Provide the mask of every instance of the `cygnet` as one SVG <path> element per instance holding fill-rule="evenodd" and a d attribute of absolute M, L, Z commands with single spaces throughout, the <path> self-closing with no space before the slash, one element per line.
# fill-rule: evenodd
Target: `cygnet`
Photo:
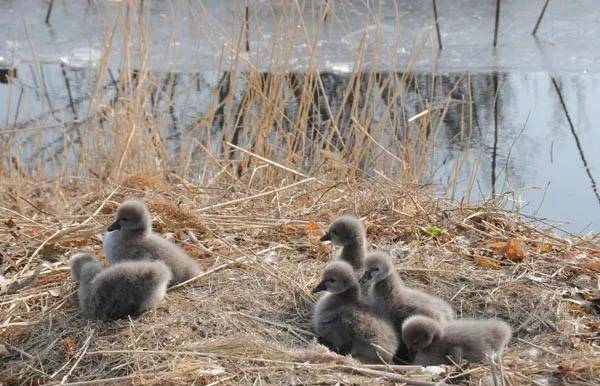
<path fill-rule="evenodd" d="M 330 292 L 320 298 L 313 310 L 312 325 L 321 342 L 340 354 L 350 354 L 354 357 L 365 362 L 372 363 L 390 362 L 394 356 L 398 340 L 395 332 L 391 325 L 374 314 L 369 307 L 360 297 L 360 289 L 352 268 L 349 264 L 343 261 L 334 261 L 326 266 L 320 283 L 314 288 L 313 293 L 324 291 Z"/>
<path fill-rule="evenodd" d="M 138 316 L 157 305 L 164 298 L 167 286 L 172 277 L 171 270 L 161 261 L 132 261 L 117 263 L 104 269 L 96 258 L 86 253 L 77 253 L 70 260 L 72 277 L 79 285 L 78 292 L 80 307 L 86 315 L 92 318 L 105 320 L 122 318 L 128 316 Z"/>
<path fill-rule="evenodd" d="M 512 331 L 509 325 L 501 320 L 491 319 L 484 319 L 480 320 L 472 319 L 455 320 L 442 325 L 433 319 L 419 315 L 405 319 L 402 330 L 402 339 L 408 347 L 418 352 L 413 363 L 427 366 L 430 365 L 449 364 L 453 362 L 458 364 L 463 361 L 474 362 L 483 362 L 488 355 L 496 355 L 501 354 L 504 348 L 509 342 L 512 335 Z"/>
<path fill-rule="evenodd" d="M 399 338 L 401 337 L 403 321 L 408 317 L 417 314 L 425 315 L 441 322 L 454 319 L 455 314 L 451 306 L 442 299 L 415 289 L 405 286 L 394 268 L 391 257 L 386 253 L 377 251 L 369 254 L 365 260 L 365 268 L 364 273 L 360 280 L 362 286 L 368 288 L 367 300 L 377 313 L 391 322 Z M 400 338 L 396 360 L 404 363 L 412 361 L 416 353 L 409 350 Z"/>
<path fill-rule="evenodd" d="M 360 220 L 354 216 L 344 215 L 334 220 L 330 225 L 325 235 L 321 237 L 320 241 L 331 241 L 333 245 L 342 247 L 336 258 L 344 261 L 351 265 L 353 269 L 359 276 L 362 275 L 363 266 L 368 244 L 364 227 Z"/>
<path fill-rule="evenodd" d="M 123 261 L 140 260 L 162 260 L 171 270 L 173 274 L 172 284 L 176 284 L 197 276 L 201 271 L 199 266 L 185 251 L 175 244 L 151 231 L 151 217 L 147 207 L 143 202 L 136 200 L 130 200 L 121 204 L 117 211 L 115 222 L 108 227 L 108 231 L 103 240 L 103 248 L 106 256 L 111 264 Z"/>

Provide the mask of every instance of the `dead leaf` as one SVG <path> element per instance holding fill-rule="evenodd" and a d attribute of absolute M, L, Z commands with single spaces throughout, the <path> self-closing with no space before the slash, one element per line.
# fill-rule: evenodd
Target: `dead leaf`
<path fill-rule="evenodd" d="M 596 271 L 600 272 L 600 261 L 587 261 L 580 264 L 581 266 L 590 270 Z"/>
<path fill-rule="evenodd" d="M 497 261 L 487 257 L 478 254 L 474 254 L 474 259 L 475 263 L 481 266 L 490 268 L 495 269 L 500 269 L 501 267 L 500 263 Z"/>
<path fill-rule="evenodd" d="M 546 253 L 552 251 L 552 245 L 543 242 L 539 244 L 538 243 L 539 253 Z"/>
<path fill-rule="evenodd" d="M 75 339 L 71 336 L 67 336 L 67 337 L 61 340 L 61 345 L 64 349 L 65 353 L 64 352 L 65 359 L 68 359 L 76 352 L 77 348 L 77 343 Z"/>
<path fill-rule="evenodd" d="M 284 234 L 296 234 L 298 231 L 299 230 L 295 227 L 287 224 L 284 224 L 279 227 L 279 231 Z"/>
<path fill-rule="evenodd" d="M 52 297 L 59 297 L 60 295 L 60 291 L 57 289 L 49 289 L 48 292 Z"/>
<path fill-rule="evenodd" d="M 507 242 L 503 249 L 504 257 L 512 261 L 516 262 L 520 262 L 523 260 L 525 253 L 525 248 L 522 242 L 515 238 L 510 238 Z"/>
<path fill-rule="evenodd" d="M 582 317 L 587 315 L 587 310 L 582 305 L 571 303 L 566 306 L 567 311 Z"/>
<path fill-rule="evenodd" d="M 313 221 L 310 221 L 304 225 L 306 231 L 309 236 L 320 236 L 322 233 L 321 227 L 315 222 Z"/>
<path fill-rule="evenodd" d="M 9 218 L 5 223 L 6 226 L 10 229 L 14 227 L 16 227 L 16 225 L 15 221 L 11 218 Z"/>
<path fill-rule="evenodd" d="M 310 203 L 310 196 L 306 193 L 302 193 L 294 199 L 295 203 L 299 204 L 306 205 Z"/>

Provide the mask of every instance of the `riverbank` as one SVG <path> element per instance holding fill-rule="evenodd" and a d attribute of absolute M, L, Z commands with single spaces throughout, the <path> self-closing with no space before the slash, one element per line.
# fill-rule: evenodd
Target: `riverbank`
<path fill-rule="evenodd" d="M 7 384 L 104 381 L 111 383 L 159 384 L 164 382 L 210 384 L 372 383 L 375 378 L 382 384 L 402 381 L 402 377 L 429 382 L 443 380 L 472 385 L 490 377 L 489 365 L 471 365 L 465 368 L 443 367 L 437 375 L 409 366 L 367 366 L 329 352 L 318 344 L 310 331 L 309 314 L 314 298 L 310 293 L 333 250 L 317 241 L 330 219 L 349 211 L 364 216 L 371 246 L 390 251 L 405 282 L 450 300 L 461 317 L 499 317 L 510 323 L 516 332 L 496 374 L 510 384 L 592 384 L 600 366 L 597 355 L 598 303 L 597 282 L 600 265 L 600 247 L 597 241 L 578 237 L 568 240 L 558 236 L 540 222 L 502 210 L 499 202 L 476 206 L 454 204 L 434 197 L 427 188 L 396 183 L 382 173 L 367 179 L 333 171 L 318 178 L 300 176 L 278 164 L 261 162 L 256 172 L 238 179 L 232 167 L 203 184 L 169 174 L 140 173 L 124 176 L 118 185 L 107 180 L 79 182 L 75 180 L 48 186 L 22 182 L 2 185 L 0 216 L 0 239 L 3 273 L 0 300 L 0 382 Z M 159 307 L 141 318 L 107 323 L 83 319 L 76 302 L 76 287 L 69 278 L 68 256 L 78 248 L 89 247 L 103 259 L 100 238 L 118 203 L 127 197 L 144 198 L 153 212 L 155 229 L 180 243 L 203 267 L 206 273 L 192 282 L 169 291 Z M 261 175 L 282 173 L 282 178 L 268 179 Z"/>

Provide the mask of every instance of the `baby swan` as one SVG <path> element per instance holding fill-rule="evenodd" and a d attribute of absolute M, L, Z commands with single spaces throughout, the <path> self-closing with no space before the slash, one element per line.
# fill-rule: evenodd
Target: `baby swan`
<path fill-rule="evenodd" d="M 344 215 L 334 220 L 330 225 L 325 235 L 321 237 L 320 241 L 331 241 L 333 245 L 342 247 L 336 258 L 344 261 L 351 265 L 355 272 L 362 274 L 365 256 L 367 252 L 367 242 L 365 230 L 360 220 L 354 216 Z"/>
<path fill-rule="evenodd" d="M 406 345 L 418 353 L 413 363 L 423 365 L 431 365 L 460 363 L 464 360 L 471 362 L 482 362 L 486 359 L 486 355 L 491 355 L 495 353 L 501 353 L 511 338 L 512 331 L 509 325 L 503 321 L 492 319 L 477 320 L 467 319 L 452 321 L 442 326 L 434 320 L 420 315 L 415 315 L 405 320 L 402 330 L 402 338 Z"/>
<path fill-rule="evenodd" d="M 91 318 L 106 320 L 123 318 L 129 315 L 138 316 L 157 305 L 164 297 L 168 283 L 171 279 L 172 275 L 168 267 L 162 261 L 134 261 L 115 264 L 105 269 L 94 256 L 84 253 L 76 253 L 70 260 L 72 278 L 78 283 L 78 294 L 80 306 L 84 313 Z"/>
<path fill-rule="evenodd" d="M 397 337 L 392 327 L 385 321 L 372 313 L 368 305 L 361 300 L 359 286 L 351 266 L 347 263 L 342 261 L 334 261 L 326 266 L 320 283 L 314 288 L 313 292 L 328 291 L 329 293 L 321 297 L 313 309 L 312 324 L 320 342 L 328 346 L 333 350 L 343 355 L 350 354 L 361 361 L 372 363 L 391 362 L 397 346 Z"/>
<path fill-rule="evenodd" d="M 138 260 L 161 260 L 169 267 L 173 274 L 172 284 L 176 284 L 187 280 L 197 275 L 201 272 L 199 265 L 178 246 L 157 234 L 153 233 L 151 229 L 151 217 L 147 207 L 143 202 L 135 200 L 122 202 L 117 211 L 115 222 L 108 227 L 108 231 L 103 240 L 103 248 L 106 256 L 111 264 L 123 261 Z"/>
<path fill-rule="evenodd" d="M 399 335 L 401 330 L 402 322 L 408 317 L 415 314 L 425 315 L 441 322 L 454 319 L 455 314 L 452 308 L 446 301 L 418 290 L 404 286 L 398 274 L 394 268 L 391 257 L 386 253 L 377 251 L 369 254 L 365 261 L 365 271 L 360 280 L 363 284 L 370 285 L 368 299 L 380 313 L 391 320 Z"/>

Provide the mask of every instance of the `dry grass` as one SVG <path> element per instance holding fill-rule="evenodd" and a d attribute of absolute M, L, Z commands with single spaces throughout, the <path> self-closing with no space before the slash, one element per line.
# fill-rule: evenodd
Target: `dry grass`
<path fill-rule="evenodd" d="M 598 275 L 600 247 L 581 238 L 569 242 L 537 228 L 520 217 L 489 205 L 484 207 L 456 207 L 419 190 L 389 184 L 385 179 L 350 183 L 322 178 L 292 189 L 195 214 L 206 202 L 225 201 L 251 196 L 253 192 L 231 192 L 231 187 L 210 189 L 190 182 L 173 184 L 164 190 L 120 188 L 97 192 L 97 199 L 81 206 L 80 196 L 67 197 L 71 210 L 57 214 L 49 207 L 47 215 L 20 201 L 4 201 L 1 238 L 3 259 L 7 266 L 0 304 L 0 340 L 8 352 L 2 354 L 0 381 L 10 384 L 109 379 L 113 382 L 142 383 L 213 383 L 236 384 L 265 383 L 365 383 L 376 377 L 382 383 L 398 381 L 397 374 L 428 381 L 458 379 L 471 385 L 490 375 L 488 365 L 472 365 L 464 369 L 449 368 L 441 375 L 422 374 L 413 367 L 373 368 L 327 352 L 310 333 L 309 316 L 313 297 L 309 294 L 332 251 L 318 242 L 320 231 L 331 218 L 347 211 L 364 215 L 371 245 L 390 251 L 396 258 L 398 268 L 406 282 L 449 299 L 463 317 L 500 317 L 509 322 L 517 333 L 504 356 L 502 374 L 508 384 L 590 384 L 598 376 L 596 296 L 591 290 Z M 113 206 L 127 196 L 143 197 L 156 209 L 155 226 L 177 238 L 203 265 L 208 273 L 192 282 L 168 292 L 165 300 L 157 309 L 136 320 L 97 322 L 84 319 L 77 308 L 74 284 L 68 279 L 67 256 L 82 245 L 90 245 L 101 255 L 99 234 L 112 215 L 96 209 L 112 194 L 103 207 Z M 513 262 L 493 247 L 514 237 L 527 247 L 522 262 Z M 197 221 L 173 222 L 181 213 L 171 205 L 161 211 L 164 202 L 180 202 Z M 436 238 L 419 229 L 433 224 L 447 231 Z M 60 228 L 73 230 L 45 243 Z M 89 227 L 77 227 L 95 212 Z M 43 247 L 30 263 L 30 258 L 42 243 Z"/>
<path fill-rule="evenodd" d="M 490 378 L 489 366 L 449 367 L 437 376 L 413 366 L 367 366 L 329 352 L 317 344 L 308 324 L 313 299 L 310 290 L 333 251 L 317 241 L 323 228 L 333 217 L 349 211 L 364 216 L 372 245 L 392 252 L 405 282 L 449 299 L 463 317 L 503 317 L 517 331 L 498 371 L 505 385 L 591 384 L 599 378 L 597 281 L 600 262 L 598 240 L 581 238 L 563 239 L 533 220 L 503 210 L 499 199 L 484 205 L 458 205 L 436 197 L 422 185 L 429 181 L 432 154 L 444 116 L 455 103 L 467 115 L 470 100 L 456 102 L 450 95 L 438 95 L 435 106 L 426 100 L 406 101 L 406 90 L 417 82 L 410 65 L 397 69 L 395 59 L 381 55 L 381 61 L 392 63 L 388 75 L 363 67 L 364 56 L 377 54 L 377 39 L 362 40 L 346 90 L 340 90 L 342 104 L 334 107 L 327 98 L 318 66 L 318 40 L 305 27 L 299 2 L 282 1 L 272 41 L 289 42 L 305 34 L 310 65 L 301 75 L 289 68 L 291 46 L 274 45 L 268 75 L 243 52 L 243 41 L 234 40 L 221 53 L 227 86 L 214 89 L 209 104 L 194 126 L 181 132 L 181 147 L 171 152 L 161 132 L 171 101 L 158 106 L 150 96 L 160 94 L 168 101 L 168 87 L 162 89 L 147 63 L 146 18 L 129 0 L 113 22 L 126 43 L 135 31 L 132 45 L 124 44 L 117 93 L 105 87 L 115 28 L 107 29 L 88 110 L 80 121 L 81 134 L 78 143 L 65 140 L 64 154 L 55 155 L 36 141 L 26 152 L 15 129 L 2 132 L 3 150 L 0 160 L 0 384 L 31 384 L 63 382 L 241 384 L 330 384 L 401 383 L 407 379 L 475 384 Z M 128 197 L 144 198 L 153 212 L 155 230 L 174 238 L 204 267 L 205 273 L 193 281 L 169 291 L 163 304 L 139 319 L 106 323 L 87 320 L 80 315 L 68 269 L 68 256 L 78 248 L 90 247 L 101 257 L 101 236 L 119 202 Z M 189 7 L 190 16 L 205 28 L 199 7 Z M 468 142 L 472 127 L 466 125 L 457 133 Z M 434 237 L 424 229 L 433 225 L 446 232 Z M 453 181 L 458 178 L 464 159 L 458 156 Z M 72 123 L 66 123 L 58 129 L 68 133 Z M 500 248 L 508 241 L 517 251 Z M 140 67 L 130 67 L 135 56 Z M 38 130 L 34 121 L 27 130 Z"/>

